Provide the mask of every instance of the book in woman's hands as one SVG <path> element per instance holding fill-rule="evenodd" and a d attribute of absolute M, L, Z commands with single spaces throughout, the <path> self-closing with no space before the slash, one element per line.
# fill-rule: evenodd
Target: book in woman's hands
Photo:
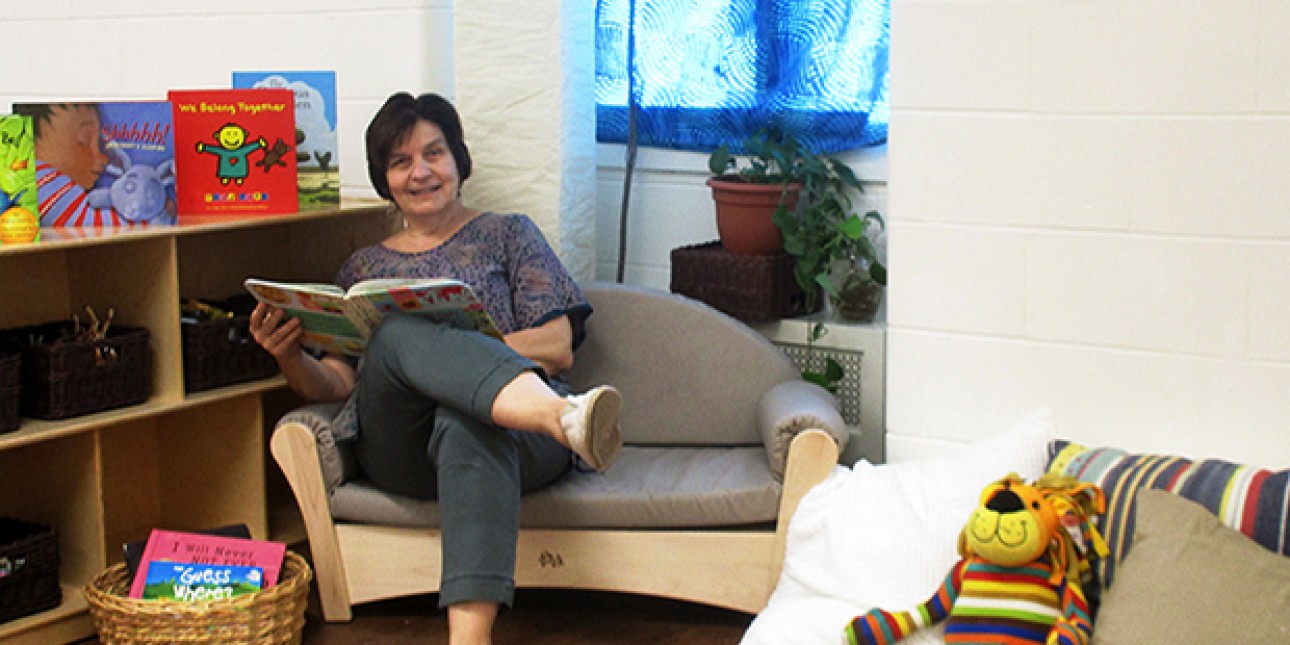
<path fill-rule="evenodd" d="M 501 340 L 502 334 L 470 286 L 464 282 L 450 278 L 418 279 L 373 279 L 356 283 L 347 292 L 329 284 L 288 283 L 249 278 L 244 283 L 247 290 L 259 300 L 280 308 L 290 317 L 300 319 L 304 329 L 301 344 L 307 348 L 325 352 L 359 355 L 364 351 L 367 339 L 385 317 L 394 314 L 418 315 L 463 329 L 476 330 Z"/>

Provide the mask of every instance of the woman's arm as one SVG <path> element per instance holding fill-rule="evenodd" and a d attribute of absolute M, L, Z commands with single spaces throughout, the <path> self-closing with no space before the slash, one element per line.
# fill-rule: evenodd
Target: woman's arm
<path fill-rule="evenodd" d="M 572 328 L 567 314 L 554 319 L 542 325 L 517 331 L 504 337 L 506 344 L 519 353 L 539 364 L 549 376 L 556 376 L 573 367 Z"/>
<path fill-rule="evenodd" d="M 274 357 L 290 387 L 308 402 L 344 400 L 353 388 L 356 378 L 355 369 L 343 359 L 331 356 L 316 359 L 305 352 L 298 343 L 304 331 L 298 319 L 287 318 L 281 309 L 262 303 L 251 313 L 249 326 L 253 338 Z"/>

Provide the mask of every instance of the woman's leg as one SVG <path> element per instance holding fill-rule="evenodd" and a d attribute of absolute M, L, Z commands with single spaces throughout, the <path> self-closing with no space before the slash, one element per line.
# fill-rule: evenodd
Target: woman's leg
<path fill-rule="evenodd" d="M 463 331 L 410 316 L 395 316 L 384 321 L 369 343 L 359 381 L 360 426 L 374 407 L 363 402 L 375 399 L 381 401 L 378 414 L 394 424 L 390 427 L 409 427 L 432 412 L 436 403 L 452 407 L 493 425 L 549 435 L 576 452 L 597 470 L 605 470 L 615 460 L 621 441 L 616 423 L 622 400 L 612 388 L 599 388 L 589 396 L 565 398 L 549 386 L 537 365 L 494 338 L 474 332 Z"/>

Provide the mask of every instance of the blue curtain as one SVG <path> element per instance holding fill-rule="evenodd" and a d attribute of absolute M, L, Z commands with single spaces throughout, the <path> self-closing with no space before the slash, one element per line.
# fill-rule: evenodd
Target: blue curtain
<path fill-rule="evenodd" d="M 773 128 L 791 134 L 813 150 L 830 153 L 886 142 L 888 111 L 889 0 L 597 0 L 597 140 L 604 142 L 626 142 L 629 128 L 629 105 L 637 109 L 637 142 L 641 145 L 707 152 L 726 142 L 738 151 L 744 138 L 764 128 Z"/>

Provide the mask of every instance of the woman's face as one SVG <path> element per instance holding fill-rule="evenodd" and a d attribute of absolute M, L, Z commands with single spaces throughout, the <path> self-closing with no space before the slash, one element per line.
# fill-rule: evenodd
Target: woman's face
<path fill-rule="evenodd" d="M 418 120 L 416 124 L 391 152 L 386 171 L 386 177 L 392 198 L 405 216 L 438 214 L 457 201 L 460 183 L 456 163 L 440 128 L 429 121 Z"/>

